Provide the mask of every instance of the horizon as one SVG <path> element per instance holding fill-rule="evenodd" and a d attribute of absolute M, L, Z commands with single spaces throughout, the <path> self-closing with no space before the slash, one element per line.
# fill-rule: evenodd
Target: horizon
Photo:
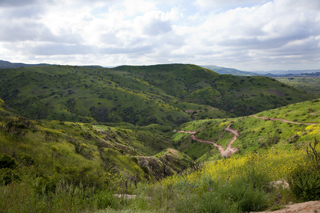
<path fill-rule="evenodd" d="M 105 66 L 97 64 L 84 64 L 80 65 L 76 64 L 52 64 L 44 62 L 40 62 L 42 63 L 32 63 L 35 64 L 42 64 L 53 65 L 72 66 L 100 66 L 104 68 L 113 68 L 121 66 L 151 66 L 158 65 L 177 64 L 192 64 L 190 63 L 178 63 L 172 62 L 174 63 L 153 64 L 135 64 L 137 65 L 131 64 L 123 64 L 111 66 Z M 252 71 L 237 69 L 239 68 L 228 67 L 224 67 L 211 64 L 202 64 L 204 65 L 197 64 L 193 64 L 201 67 L 204 66 L 215 66 L 220 68 L 233 69 L 244 72 L 250 72 L 255 73 L 253 72 L 262 73 L 266 73 L 266 74 L 279 71 L 281 72 L 288 71 L 317 71 L 319 70 L 320 72 L 320 68 L 310 69 L 292 69 L 284 70 L 286 69 L 280 70 L 256 70 Z M 20 63 L 24 64 L 28 64 L 30 63 L 20 62 L 6 61 L 0 59 L 0 61 L 8 62 L 11 63 L 15 64 Z"/>

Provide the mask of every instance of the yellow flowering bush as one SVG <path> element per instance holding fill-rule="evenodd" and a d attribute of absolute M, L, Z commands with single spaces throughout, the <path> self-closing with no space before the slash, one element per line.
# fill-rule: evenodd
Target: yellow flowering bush
<path fill-rule="evenodd" d="M 252 171 L 259 174 L 264 174 L 268 176 L 270 180 L 276 180 L 285 179 L 287 175 L 294 170 L 300 165 L 303 165 L 307 163 L 306 155 L 304 151 L 280 151 L 271 150 L 260 154 L 254 153 L 243 156 L 235 156 L 228 159 L 225 159 L 213 162 L 208 162 L 203 170 L 195 172 L 185 175 L 175 175 L 163 180 L 161 183 L 163 185 L 175 185 L 184 182 L 196 184 L 200 184 L 203 180 L 208 178 L 216 180 L 225 180 L 229 179 L 231 181 L 236 178 L 241 176 L 245 177 L 249 176 Z"/>

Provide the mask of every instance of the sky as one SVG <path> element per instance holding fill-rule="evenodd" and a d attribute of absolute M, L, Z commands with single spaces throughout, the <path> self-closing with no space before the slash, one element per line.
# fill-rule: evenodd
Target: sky
<path fill-rule="evenodd" d="M 141 65 L 183 63 L 202 65 L 213 65 L 249 71 L 320 69 L 320 0 L 143 0 L 0 0 L 0 60 L 27 63 L 43 63 L 73 65 L 97 65 L 106 66 L 129 65 Z"/>

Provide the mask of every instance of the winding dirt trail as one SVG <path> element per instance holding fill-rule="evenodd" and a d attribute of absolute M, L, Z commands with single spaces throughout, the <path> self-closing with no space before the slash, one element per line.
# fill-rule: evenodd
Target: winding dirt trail
<path fill-rule="evenodd" d="M 216 147 L 217 147 L 219 151 L 221 156 L 225 157 L 229 157 L 233 154 L 238 151 L 238 148 L 236 147 L 231 147 L 233 143 L 237 138 L 239 136 L 239 132 L 235 129 L 230 128 L 230 126 L 234 123 L 232 123 L 228 125 L 224 130 L 229 132 L 234 135 L 228 144 L 226 149 L 225 149 L 220 145 L 217 144 L 213 141 L 209 141 L 203 140 L 196 138 L 194 134 L 196 134 L 201 128 L 196 131 L 177 131 L 181 133 L 191 134 L 191 137 L 192 139 L 202 143 L 206 143 L 211 144 Z"/>
<path fill-rule="evenodd" d="M 265 120 L 274 120 L 281 121 L 286 123 L 299 124 L 310 125 L 314 125 L 314 124 L 316 125 L 320 123 L 304 123 L 291 121 L 283 119 L 272 118 L 266 117 L 258 117 L 257 115 L 253 115 L 253 117 Z"/>

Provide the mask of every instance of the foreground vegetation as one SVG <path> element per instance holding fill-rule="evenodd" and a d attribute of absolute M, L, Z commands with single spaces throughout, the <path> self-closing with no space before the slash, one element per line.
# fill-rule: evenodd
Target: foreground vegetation
<path fill-rule="evenodd" d="M 32 174 L 21 181 L 16 181 L 0 188 L 1 208 L 4 212 L 68 212 L 72 211 L 127 212 L 245 212 L 269 209 L 273 210 L 281 208 L 290 201 L 296 202 L 320 199 L 319 193 L 320 175 L 318 171 L 319 162 L 312 161 L 312 155 L 308 155 L 303 151 L 270 151 L 262 154 L 251 154 L 244 156 L 231 158 L 209 163 L 195 171 L 191 171 L 176 175 L 153 184 L 139 183 L 137 189 L 133 186 L 126 187 L 119 179 L 117 185 L 101 188 L 97 186 L 87 186 L 88 182 L 84 180 L 78 184 L 61 181 L 53 187 L 48 184 L 41 185 L 41 178 L 32 179 Z M 128 193 L 138 195 L 133 199 L 117 198 L 112 195 L 116 193 Z M 284 184 L 271 184 L 271 181 L 285 180 L 290 183 L 290 188 L 286 188 Z M 316 150 L 319 152 L 319 145 Z M 114 179 L 113 184 L 117 183 Z"/>

